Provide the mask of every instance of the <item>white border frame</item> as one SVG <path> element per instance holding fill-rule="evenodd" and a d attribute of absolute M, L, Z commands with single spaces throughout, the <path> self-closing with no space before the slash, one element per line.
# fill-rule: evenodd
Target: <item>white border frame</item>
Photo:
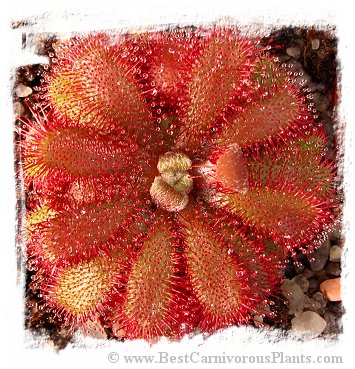
<path fill-rule="evenodd" d="M 112 351 L 134 355 L 151 355 L 160 351 L 169 351 L 171 355 L 181 355 L 187 352 L 198 351 L 203 355 L 222 353 L 238 355 L 259 355 L 281 350 L 287 355 L 313 354 L 342 355 L 344 362 L 353 362 L 349 344 L 352 337 L 354 324 L 354 299 L 350 296 L 354 272 L 350 269 L 354 261 L 354 231 L 351 227 L 355 206 L 354 200 L 352 150 L 354 142 L 354 74 L 352 69 L 354 50 L 351 39 L 354 32 L 350 28 L 350 2 L 318 1 L 257 1 L 249 0 L 244 2 L 223 0 L 207 1 L 180 0 L 173 2 L 166 0 L 145 1 L 131 0 L 126 2 L 99 0 L 95 2 L 64 0 L 42 3 L 36 1 L 10 0 L 5 11 L 1 11 L 1 34 L 5 36 L 5 52 L 2 58 L 5 65 L 1 70 L 1 105 L 2 109 L 1 134 L 1 183 L 1 245 L 1 269 L 2 282 L 1 317 L 3 321 L 1 336 L 6 342 L 6 356 L 1 356 L 0 361 L 8 367 L 22 364 L 27 368 L 62 368 L 66 365 L 94 368 L 112 367 L 106 356 Z M 346 199 L 344 219 L 346 233 L 345 242 L 346 254 L 343 275 L 343 300 L 348 313 L 343 317 L 344 333 L 337 342 L 317 340 L 303 343 L 282 339 L 272 332 L 270 337 L 254 332 L 250 329 L 233 327 L 204 340 L 202 336 L 184 339 L 180 342 L 169 343 L 164 340 L 152 346 L 142 341 L 126 342 L 99 342 L 85 339 L 87 349 L 68 347 L 58 354 L 49 346 L 32 349 L 27 347 L 29 340 L 23 327 L 23 312 L 22 287 L 16 274 L 15 235 L 15 192 L 12 133 L 13 126 L 9 76 L 12 67 L 22 63 L 34 63 L 33 56 L 20 54 L 19 30 L 9 30 L 9 20 L 36 19 L 33 31 L 67 32 L 75 28 L 79 31 L 127 27 L 143 27 L 156 24 L 164 24 L 213 22 L 223 17 L 230 17 L 238 20 L 240 24 L 285 25 L 336 25 L 339 39 L 339 59 L 341 67 L 341 103 L 339 113 L 340 122 L 346 122 L 345 149 L 345 179 Z M 255 367 L 251 364 L 237 364 L 243 367 Z M 153 364 L 148 367 L 162 367 Z M 282 340 L 278 343 L 272 342 L 278 339 Z"/>

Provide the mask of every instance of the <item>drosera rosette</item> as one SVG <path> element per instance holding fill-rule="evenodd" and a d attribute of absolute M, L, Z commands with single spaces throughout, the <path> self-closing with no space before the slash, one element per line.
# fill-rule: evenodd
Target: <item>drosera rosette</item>
<path fill-rule="evenodd" d="M 54 60 L 47 71 L 32 118 L 23 124 L 21 148 L 26 186 L 35 190 L 27 216 L 27 250 L 29 269 L 36 272 L 34 277 L 45 304 L 64 316 L 72 331 L 78 329 L 91 316 L 116 338 L 156 340 L 163 336 L 178 339 L 188 332 L 212 332 L 232 325 L 251 324 L 254 316 L 273 316 L 269 308 L 278 293 L 285 258 L 299 250 L 306 252 L 315 248 L 335 222 L 338 205 L 334 184 L 334 163 L 329 163 L 324 153 L 325 135 L 313 115 L 308 101 L 290 73 L 268 54 L 258 38 L 247 37 L 235 27 L 183 29 L 136 34 L 89 34 L 76 37 L 60 45 Z M 71 283 L 77 296 L 67 301 Z M 129 255 L 123 263 L 121 253 Z"/>

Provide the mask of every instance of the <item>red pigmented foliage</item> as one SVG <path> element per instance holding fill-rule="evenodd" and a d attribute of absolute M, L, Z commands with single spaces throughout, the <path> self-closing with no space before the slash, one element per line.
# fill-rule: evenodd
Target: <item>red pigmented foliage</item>
<path fill-rule="evenodd" d="M 196 297 L 201 307 L 201 315 L 198 322 L 199 328 L 204 331 L 212 331 L 235 323 L 239 324 L 249 322 L 254 314 L 266 315 L 265 304 L 269 303 L 268 298 L 271 292 L 275 287 L 276 276 L 267 274 L 272 265 L 271 261 L 263 254 L 263 250 L 254 242 L 247 240 L 235 224 L 229 223 L 227 219 L 207 211 L 197 204 L 188 207 L 180 213 L 179 222 L 182 228 L 182 235 L 184 239 L 184 248 L 186 256 L 188 274 Z M 215 226 L 219 222 L 223 222 L 223 226 Z"/>
<path fill-rule="evenodd" d="M 179 245 L 179 236 L 175 228 L 173 217 L 168 217 L 158 212 L 154 218 L 146 236 L 142 239 L 140 248 L 129 274 L 129 278 L 126 288 L 125 302 L 122 311 L 121 324 L 127 338 L 140 338 L 149 339 L 160 336 L 175 336 L 179 334 L 180 325 L 183 321 L 183 317 L 178 311 L 177 301 L 184 299 L 182 285 L 184 281 L 179 275 L 182 269 Z"/>
<path fill-rule="evenodd" d="M 122 250 L 114 255 L 107 255 L 93 258 L 89 261 L 81 261 L 70 266 L 64 266 L 57 268 L 49 273 L 45 273 L 43 269 L 38 272 L 31 286 L 34 289 L 38 289 L 43 297 L 44 306 L 47 311 L 52 311 L 55 316 L 62 322 L 63 326 L 73 330 L 84 326 L 87 321 L 97 321 L 103 315 L 108 315 L 111 308 L 116 308 L 122 305 L 123 301 L 122 294 L 122 287 L 126 283 L 125 274 L 130 262 L 128 253 Z"/>
<path fill-rule="evenodd" d="M 278 290 L 285 258 L 300 249 L 305 252 L 316 247 L 336 220 L 339 203 L 334 186 L 335 164 L 327 162 L 324 149 L 326 137 L 310 113 L 307 100 L 289 72 L 260 47 L 260 39 L 246 36 L 232 26 L 195 29 L 184 29 L 126 35 L 91 34 L 74 38 L 62 43 L 48 70 L 30 119 L 23 123 L 18 147 L 22 155 L 22 169 L 28 197 L 25 229 L 29 270 L 36 273 L 31 288 L 41 294 L 44 308 L 60 318 L 71 331 L 84 328 L 90 321 L 120 338 L 155 340 L 162 336 L 177 338 L 195 330 L 211 332 L 224 327 L 252 322 L 255 315 L 271 317 L 269 306 Z"/>
<path fill-rule="evenodd" d="M 125 176 L 129 176 L 127 172 L 133 170 L 138 166 L 139 148 L 137 144 L 133 140 L 129 142 L 119 136 L 103 135 L 96 134 L 86 129 L 75 127 L 64 127 L 59 120 L 55 120 L 48 124 L 40 124 L 29 126 L 28 132 L 26 132 L 25 161 L 23 167 L 25 175 L 39 183 L 52 177 L 56 180 L 60 180 L 60 176 L 69 180 L 107 177 L 115 174 L 118 181 L 123 180 Z M 137 155 L 137 159 L 133 158 Z"/>
<path fill-rule="evenodd" d="M 137 44 L 128 40 L 124 37 L 110 36 L 106 34 L 99 34 L 74 38 L 67 43 L 63 43 L 57 52 L 56 60 L 51 71 L 46 77 L 47 81 L 44 85 L 45 99 L 53 108 L 55 113 L 83 126 L 92 128 L 102 132 L 110 132 L 123 129 L 129 129 L 146 123 L 150 119 L 149 112 L 142 96 L 142 91 L 139 87 L 140 69 L 144 59 Z M 131 109 L 125 108 L 131 105 Z"/>
<path fill-rule="evenodd" d="M 244 148 L 256 148 L 260 149 L 271 144 L 272 147 L 279 142 L 284 140 L 289 141 L 300 135 L 303 136 L 307 133 L 312 133 L 316 126 L 309 111 L 309 106 L 306 99 L 306 96 L 301 93 L 300 88 L 284 67 L 278 66 L 275 60 L 271 59 L 267 56 L 263 57 L 259 55 L 259 59 L 255 63 L 250 79 L 249 93 L 247 97 L 227 115 L 224 125 L 224 129 L 215 139 L 215 144 L 222 147 L 231 144 L 237 144 Z"/>
<path fill-rule="evenodd" d="M 213 32 L 203 40 L 200 53 L 194 62 L 187 85 L 187 96 L 185 111 L 181 118 L 182 128 L 175 146 L 187 150 L 196 151 L 209 135 L 214 132 L 214 127 L 219 119 L 223 119 L 228 111 L 234 104 L 235 100 L 247 94 L 247 83 L 256 61 L 257 49 L 257 41 L 243 38 L 233 30 L 227 29 Z"/>
<path fill-rule="evenodd" d="M 185 98 L 187 91 L 187 83 L 191 78 L 191 71 L 195 61 L 200 51 L 201 39 L 193 31 L 186 29 L 180 29 L 167 32 L 153 32 L 146 35 L 147 56 L 149 68 L 149 76 L 151 77 L 154 94 L 161 94 L 165 106 L 165 99 L 168 105 L 178 109 L 187 104 Z"/>
<path fill-rule="evenodd" d="M 144 222 L 142 198 L 137 198 L 131 190 L 128 197 L 127 193 L 123 200 L 118 194 L 117 196 L 109 202 L 80 205 L 71 210 L 61 209 L 37 224 L 31 224 L 32 227 L 30 247 L 35 249 L 38 256 L 46 261 L 55 259 L 58 265 L 86 260 L 111 250 L 119 249 L 123 245 L 131 243 L 135 235 L 140 233 L 139 223 Z"/>

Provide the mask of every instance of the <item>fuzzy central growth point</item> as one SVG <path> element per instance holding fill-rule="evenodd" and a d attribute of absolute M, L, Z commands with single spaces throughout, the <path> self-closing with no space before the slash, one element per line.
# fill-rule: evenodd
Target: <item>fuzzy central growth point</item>
<path fill-rule="evenodd" d="M 159 158 L 157 168 L 160 174 L 161 175 L 155 177 L 154 181 L 150 189 L 150 194 L 154 202 L 163 209 L 172 212 L 176 212 L 185 208 L 189 200 L 188 196 L 193 186 L 193 181 L 188 171 L 191 167 L 192 162 L 186 154 L 179 152 L 167 152 Z"/>

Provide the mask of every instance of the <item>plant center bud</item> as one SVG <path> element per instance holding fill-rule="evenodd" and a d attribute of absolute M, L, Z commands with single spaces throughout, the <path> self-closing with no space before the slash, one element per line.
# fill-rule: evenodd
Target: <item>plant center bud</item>
<path fill-rule="evenodd" d="M 175 212 L 184 209 L 188 202 L 188 195 L 193 186 L 193 181 L 188 171 L 191 167 L 192 162 L 185 154 L 178 152 L 167 152 L 159 158 L 157 167 L 160 174 L 159 176 L 155 177 L 154 181 L 150 189 L 150 193 L 153 200 L 158 206 L 168 211 Z"/>

